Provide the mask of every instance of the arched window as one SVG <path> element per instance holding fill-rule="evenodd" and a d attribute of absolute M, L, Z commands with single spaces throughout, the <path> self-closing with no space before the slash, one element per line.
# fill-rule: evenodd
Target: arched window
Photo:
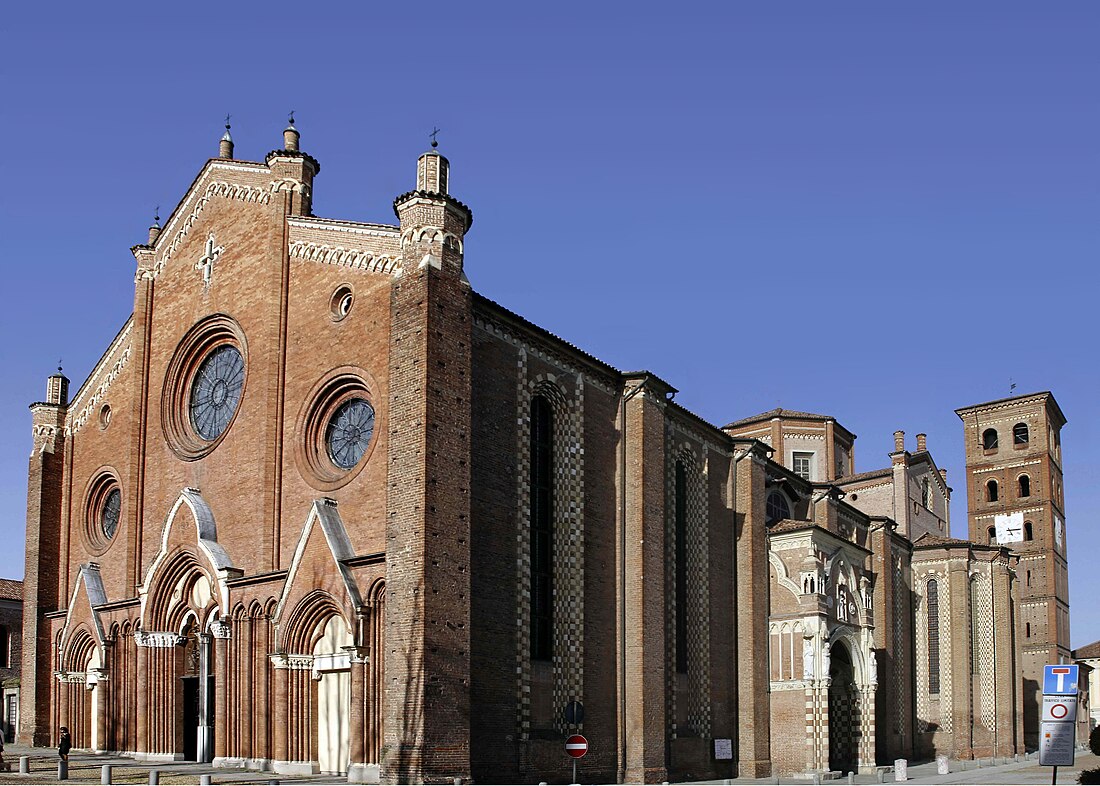
<path fill-rule="evenodd" d="M 1030 638 L 1031 636 L 1031 624 L 1032 623 L 1029 622 L 1025 623 L 1025 632 L 1026 638 Z"/>
<path fill-rule="evenodd" d="M 922 492 L 922 503 L 926 508 L 931 509 L 932 507 L 932 501 L 931 484 L 927 477 L 921 480 Z"/>
<path fill-rule="evenodd" d="M 1016 423 L 1013 428 L 1013 441 L 1014 445 L 1027 445 L 1029 441 L 1029 431 L 1026 423 Z"/>
<path fill-rule="evenodd" d="M 553 652 L 553 558 L 553 413 L 549 400 L 537 395 L 531 405 L 530 462 L 530 497 L 531 619 L 530 640 L 532 660 L 550 660 Z"/>
<path fill-rule="evenodd" d="M 766 522 L 769 526 L 780 520 L 791 517 L 789 505 L 785 497 L 780 492 L 773 492 L 767 496 L 766 505 Z"/>
<path fill-rule="evenodd" d="M 998 501 L 999 495 L 999 490 L 997 480 L 989 480 L 986 485 L 987 493 L 987 502 L 994 502 Z"/>
<path fill-rule="evenodd" d="M 992 428 L 984 430 L 982 437 L 982 441 L 983 449 L 988 450 L 995 450 L 998 446 L 998 434 L 996 430 Z"/>
<path fill-rule="evenodd" d="M 994 526 L 990 526 L 987 531 L 988 537 L 988 541 L 991 545 L 996 543 L 996 529 Z"/>
<path fill-rule="evenodd" d="M 938 582 L 933 579 L 928 582 L 926 590 L 927 604 L 928 652 L 928 667 L 929 693 L 935 695 L 940 693 L 940 656 Z"/>
<path fill-rule="evenodd" d="M 1033 541 L 1033 524 L 1029 521 L 1025 521 L 1024 526 L 1024 541 Z"/>
<path fill-rule="evenodd" d="M 687 515 L 686 495 L 687 487 L 686 470 L 683 461 L 677 461 L 675 469 L 675 498 L 674 521 L 676 633 L 676 673 L 688 673 L 687 643 Z"/>
<path fill-rule="evenodd" d="M 1025 474 L 1018 477 L 1018 497 L 1030 497 L 1030 479 L 1028 475 Z"/>

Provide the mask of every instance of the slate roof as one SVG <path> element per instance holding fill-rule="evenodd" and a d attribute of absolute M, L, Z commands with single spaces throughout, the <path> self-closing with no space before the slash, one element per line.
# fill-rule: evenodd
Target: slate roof
<path fill-rule="evenodd" d="M 892 467 L 888 467 L 879 469 L 840 477 L 834 481 L 834 485 L 839 485 L 882 477 L 892 477 L 893 473 Z"/>
<path fill-rule="evenodd" d="M 1075 659 L 1100 658 L 1100 640 L 1076 649 L 1072 651 L 1072 657 Z"/>
<path fill-rule="evenodd" d="M 726 429 L 732 428 L 764 420 L 769 420 L 775 417 L 797 419 L 824 420 L 834 420 L 831 416 L 806 412 L 788 410 L 781 408 L 777 408 L 746 418 L 741 419 L 730 423 L 723 427 Z"/>
<path fill-rule="evenodd" d="M 21 581 L 0 578 L 0 599 L 9 600 L 16 600 L 22 602 L 23 598 L 23 582 Z"/>
<path fill-rule="evenodd" d="M 931 547 L 954 546 L 968 546 L 973 545 L 970 541 L 947 537 L 936 536 L 929 533 L 925 533 L 914 542 L 914 547 Z"/>

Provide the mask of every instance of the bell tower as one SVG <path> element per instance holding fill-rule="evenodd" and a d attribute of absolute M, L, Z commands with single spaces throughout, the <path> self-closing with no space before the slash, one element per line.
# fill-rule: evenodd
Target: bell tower
<path fill-rule="evenodd" d="M 964 423 L 969 533 L 970 541 L 1006 546 L 1019 555 L 1018 592 L 1020 607 L 1017 614 L 1022 660 L 1025 741 L 1029 748 L 1038 744 L 1040 698 L 1043 665 L 1070 661 L 1070 641 L 1066 530 L 1064 508 L 1062 458 L 1060 431 L 1067 421 L 1051 392 L 1042 392 L 983 403 L 955 410 Z"/>

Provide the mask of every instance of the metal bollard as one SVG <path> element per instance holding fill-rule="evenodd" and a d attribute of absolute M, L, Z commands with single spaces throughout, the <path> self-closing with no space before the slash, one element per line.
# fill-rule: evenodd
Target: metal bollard
<path fill-rule="evenodd" d="M 19 761 L 19 773 L 22 775 L 26 775 L 30 774 L 29 756 L 20 756 Z"/>
<path fill-rule="evenodd" d="M 159 786 L 159 771 L 156 769 L 151 769 L 149 772 L 149 784 L 152 786 Z"/>
<path fill-rule="evenodd" d="M 63 759 L 58 759 L 58 774 L 57 778 L 59 781 L 68 779 L 68 762 Z"/>
<path fill-rule="evenodd" d="M 102 765 L 101 770 L 101 782 L 102 786 L 109 786 L 112 782 L 112 765 Z"/>

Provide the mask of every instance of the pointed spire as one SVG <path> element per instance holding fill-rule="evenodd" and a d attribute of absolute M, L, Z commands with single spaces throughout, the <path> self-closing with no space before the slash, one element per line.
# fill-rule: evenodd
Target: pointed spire
<path fill-rule="evenodd" d="M 219 149 L 219 157 L 225 159 L 233 159 L 234 144 L 230 132 L 230 115 L 227 114 L 225 120 L 225 132 L 220 140 Z"/>
<path fill-rule="evenodd" d="M 284 149 L 293 152 L 299 152 L 299 147 L 300 135 L 294 124 L 294 113 L 292 109 L 289 114 L 287 129 L 283 131 L 284 141 Z"/>
<path fill-rule="evenodd" d="M 47 391 L 46 402 L 53 405 L 62 406 L 66 406 L 68 402 L 68 392 L 69 380 L 63 373 L 61 360 L 59 358 L 57 370 L 57 373 L 50 376 L 47 381 Z"/>

